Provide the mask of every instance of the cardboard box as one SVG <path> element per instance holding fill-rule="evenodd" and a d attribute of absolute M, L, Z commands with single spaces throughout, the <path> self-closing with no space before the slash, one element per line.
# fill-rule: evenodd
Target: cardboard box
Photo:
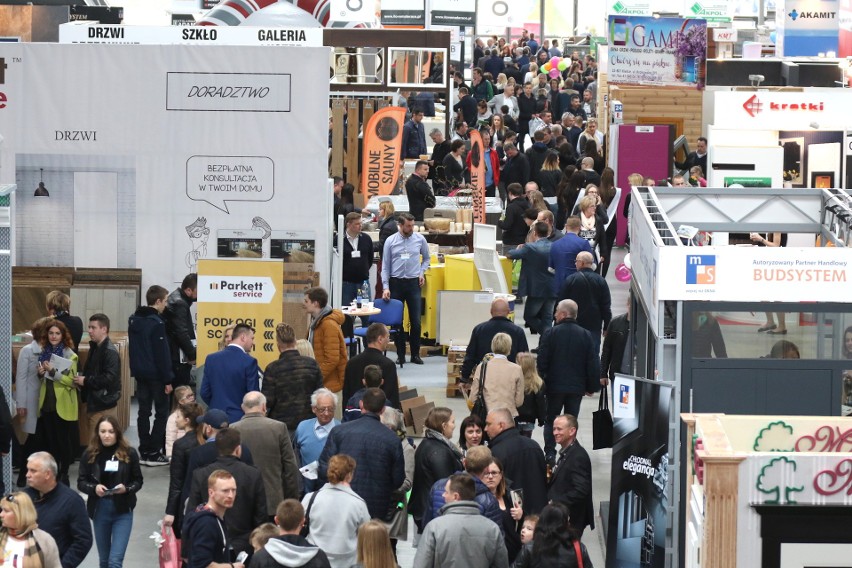
<path fill-rule="evenodd" d="M 292 326 L 297 339 L 307 338 L 309 325 L 308 316 L 303 307 L 302 299 L 300 298 L 298 302 L 292 301 L 287 301 L 283 302 L 282 315 L 282 320 Z"/>
<path fill-rule="evenodd" d="M 418 396 L 416 397 L 401 401 L 402 410 L 404 415 L 405 423 L 409 427 L 414 425 L 410 409 L 427 404 L 424 396 Z"/>
<path fill-rule="evenodd" d="M 413 427 L 416 434 L 423 436 L 425 419 L 429 413 L 436 405 L 432 402 L 415 407 L 410 410 L 412 418 Z"/>

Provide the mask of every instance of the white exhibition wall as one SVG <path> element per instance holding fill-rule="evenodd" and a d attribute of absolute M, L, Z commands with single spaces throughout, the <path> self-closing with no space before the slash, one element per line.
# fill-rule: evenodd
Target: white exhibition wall
<path fill-rule="evenodd" d="M 315 268 L 328 283 L 331 195 L 327 186 L 327 147 L 328 79 L 326 73 L 329 48 L 198 46 L 0 44 L 0 61 L 6 63 L 5 84 L 0 85 L 0 157 L 0 183 L 18 183 L 15 201 L 15 264 L 31 266 L 78 266 L 137 267 L 143 270 L 143 288 L 156 283 L 170 288 L 193 268 L 198 258 L 215 258 L 224 251 L 217 236 L 245 233 L 263 241 L 264 257 L 270 252 L 269 236 L 283 233 L 315 242 Z M 32 196 L 42 175 L 50 198 Z"/>

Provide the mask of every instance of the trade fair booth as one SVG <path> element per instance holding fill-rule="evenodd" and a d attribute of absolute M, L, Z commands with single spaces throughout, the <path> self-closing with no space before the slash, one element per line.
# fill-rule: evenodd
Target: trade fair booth
<path fill-rule="evenodd" d="M 849 413 L 852 396 L 852 308 L 848 292 L 852 274 L 852 196 L 840 189 L 739 188 L 735 189 L 634 187 L 630 213 L 632 314 L 631 330 L 635 349 L 633 375 L 673 385 L 674 393 L 669 415 L 670 449 L 687 446 L 679 418 L 680 412 L 820 416 L 838 416 Z M 676 559 L 683 544 L 686 464 L 684 451 L 667 454 L 669 474 L 666 490 L 670 526 L 680 528 L 666 548 Z M 785 233 L 809 246 L 766 247 L 717 245 L 697 247 L 693 236 L 696 232 Z M 766 326 L 771 315 L 774 327 Z M 619 394 L 614 388 L 616 407 Z"/>
<path fill-rule="evenodd" d="M 852 95 L 844 88 L 819 88 L 806 91 L 800 89 L 766 90 L 755 89 L 712 92 L 713 119 L 708 128 L 709 149 L 707 178 L 710 186 L 721 187 L 737 184 L 747 187 L 779 187 L 783 184 L 797 188 L 850 188 L 849 173 L 848 131 L 850 124 L 847 110 L 852 102 Z"/>
<path fill-rule="evenodd" d="M 852 549 L 852 540 L 848 528 L 852 513 L 849 503 L 849 489 L 852 482 L 852 421 L 848 418 L 771 415 L 739 416 L 728 414 L 687 414 L 681 415 L 686 427 L 686 522 L 685 568 L 724 568 L 735 566 L 760 566 L 767 568 L 844 565 Z"/>

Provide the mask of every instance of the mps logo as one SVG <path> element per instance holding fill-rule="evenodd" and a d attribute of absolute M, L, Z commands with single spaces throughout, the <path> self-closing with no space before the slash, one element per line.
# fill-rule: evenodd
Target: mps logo
<path fill-rule="evenodd" d="M 630 386 L 625 384 L 621 384 L 619 390 L 619 398 L 618 402 L 621 404 L 629 404 L 630 396 Z"/>
<path fill-rule="evenodd" d="M 691 255 L 686 257 L 686 284 L 701 285 L 712 285 L 716 284 L 716 255 Z"/>

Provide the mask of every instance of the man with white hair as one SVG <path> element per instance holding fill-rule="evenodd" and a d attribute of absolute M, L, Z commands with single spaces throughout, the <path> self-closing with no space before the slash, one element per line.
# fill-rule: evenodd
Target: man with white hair
<path fill-rule="evenodd" d="M 546 423 L 544 427 L 545 455 L 549 462 L 553 463 L 556 453 L 553 431 L 553 420 L 563 412 L 574 416 L 578 416 L 583 396 L 600 390 L 600 360 L 590 333 L 576 322 L 578 305 L 573 300 L 565 299 L 558 303 L 555 316 L 556 324 L 541 337 L 537 361 L 537 369 L 547 388 L 547 402 Z"/>
<path fill-rule="evenodd" d="M 267 417 L 266 397 L 259 391 L 251 391 L 244 396 L 241 408 L 245 414 L 241 420 L 232 426 L 241 432 L 243 443 L 249 447 L 254 457 L 254 465 L 261 471 L 267 500 L 267 512 L 273 512 L 281 501 L 288 498 L 299 499 L 299 472 L 288 429 L 284 423 Z"/>
<path fill-rule="evenodd" d="M 320 388 L 314 392 L 311 398 L 311 407 L 316 417 L 305 420 L 297 426 L 295 438 L 295 450 L 299 457 L 299 463 L 301 467 L 317 462 L 325 446 L 328 436 L 334 428 L 340 425 L 340 421 L 334 418 L 338 402 L 337 396 L 327 388 Z M 317 480 L 304 479 L 304 492 L 308 493 L 318 488 Z"/>

